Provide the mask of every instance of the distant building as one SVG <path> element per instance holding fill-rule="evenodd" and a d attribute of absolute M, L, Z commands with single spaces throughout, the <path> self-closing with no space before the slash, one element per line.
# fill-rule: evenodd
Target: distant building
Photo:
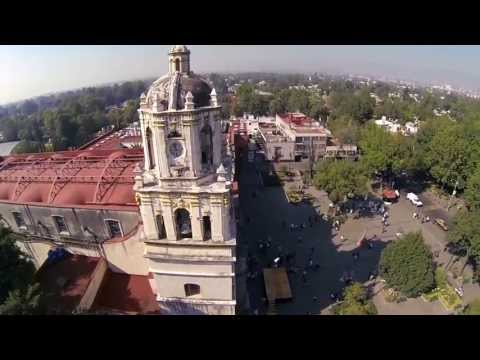
<path fill-rule="evenodd" d="M 325 157 L 346 157 L 357 153 L 357 147 L 353 145 L 341 145 L 337 143 L 328 143 L 332 138 L 331 132 L 320 124 L 319 122 L 301 113 L 286 113 L 288 114 L 276 115 L 274 124 L 270 123 L 261 123 L 259 129 L 265 151 L 266 159 L 273 161 L 299 161 L 303 159 L 311 158 L 315 161 Z"/>

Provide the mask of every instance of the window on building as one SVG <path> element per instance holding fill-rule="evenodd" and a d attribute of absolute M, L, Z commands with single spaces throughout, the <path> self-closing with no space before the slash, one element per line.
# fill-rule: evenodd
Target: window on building
<path fill-rule="evenodd" d="M 150 129 L 151 128 L 147 128 L 146 133 L 147 148 L 148 154 L 148 165 L 150 170 L 155 168 L 154 150 L 153 145 L 152 133 Z"/>
<path fill-rule="evenodd" d="M 123 235 L 120 222 L 116 220 L 105 220 L 109 233 L 109 234 L 111 238 L 122 237 Z"/>
<path fill-rule="evenodd" d="M 204 239 L 205 241 L 210 240 L 211 240 L 211 223 L 210 216 L 203 216 L 203 221 Z"/>
<path fill-rule="evenodd" d="M 53 219 L 58 233 L 69 233 L 65 220 L 63 216 L 52 216 Z"/>
<path fill-rule="evenodd" d="M 199 295 L 200 293 L 200 286 L 196 284 L 186 284 L 184 285 L 185 293 L 186 297 L 190 297 L 192 296 Z"/>
<path fill-rule="evenodd" d="M 157 215 L 156 218 L 157 230 L 159 239 L 165 239 L 166 237 L 166 231 L 163 216 L 161 215 Z"/>
<path fill-rule="evenodd" d="M 180 59 L 177 58 L 175 61 L 175 71 L 178 71 L 179 73 L 180 69 Z"/>
<path fill-rule="evenodd" d="M 24 220 L 23 215 L 19 212 L 12 212 L 12 214 L 14 218 L 16 224 L 18 228 L 26 228 L 26 224 Z"/>

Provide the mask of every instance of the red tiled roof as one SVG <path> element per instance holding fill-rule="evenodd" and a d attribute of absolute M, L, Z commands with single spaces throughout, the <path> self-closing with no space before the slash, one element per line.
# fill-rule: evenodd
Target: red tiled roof
<path fill-rule="evenodd" d="M 78 305 L 87 289 L 100 258 L 89 257 L 77 255 L 70 255 L 70 256 L 58 262 L 51 264 L 44 264 L 38 271 L 36 275 L 36 280 L 40 285 L 41 291 L 48 296 L 48 301 L 49 305 L 53 305 L 59 312 L 71 313 Z"/>
<path fill-rule="evenodd" d="M 113 273 L 109 269 L 106 275 L 93 304 L 91 310 L 94 311 L 108 311 L 121 313 L 152 314 L 158 314 L 160 310 L 153 292 L 150 285 L 148 276 L 133 275 Z"/>

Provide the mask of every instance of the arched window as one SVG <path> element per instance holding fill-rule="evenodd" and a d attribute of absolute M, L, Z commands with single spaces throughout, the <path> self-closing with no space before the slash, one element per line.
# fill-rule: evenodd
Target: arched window
<path fill-rule="evenodd" d="M 180 71 L 180 59 L 177 58 L 175 61 L 175 71 L 181 72 Z"/>
<path fill-rule="evenodd" d="M 210 240 L 211 240 L 211 223 L 210 216 L 203 216 L 203 229 L 204 239 L 205 241 Z"/>
<path fill-rule="evenodd" d="M 155 168 L 155 164 L 154 153 L 153 144 L 152 133 L 150 129 L 151 128 L 147 128 L 146 133 L 147 148 L 148 154 L 148 166 L 150 170 Z"/>
<path fill-rule="evenodd" d="M 159 239 L 165 239 L 166 237 L 166 231 L 163 216 L 161 215 L 157 215 L 156 217 L 156 221 L 158 236 Z"/>
<path fill-rule="evenodd" d="M 177 209 L 175 212 L 175 217 L 177 234 L 177 238 L 178 240 L 186 238 L 192 238 L 192 232 L 191 221 L 189 212 L 185 209 Z"/>
<path fill-rule="evenodd" d="M 212 134 L 212 130 L 209 124 L 207 122 L 203 127 L 201 131 L 201 159 L 202 165 L 212 165 L 213 163 L 213 147 Z"/>
<path fill-rule="evenodd" d="M 185 293 L 186 297 L 192 297 L 190 296 L 200 295 L 200 286 L 196 284 L 186 284 L 184 285 Z"/>

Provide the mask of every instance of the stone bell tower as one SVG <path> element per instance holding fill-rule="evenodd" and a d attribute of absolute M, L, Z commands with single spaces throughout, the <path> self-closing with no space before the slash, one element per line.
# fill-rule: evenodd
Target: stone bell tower
<path fill-rule="evenodd" d="M 146 95 L 142 94 L 139 112 L 145 156 L 144 169 L 139 170 L 136 177 L 135 189 L 144 228 L 145 256 L 148 260 L 150 272 L 153 276 L 156 296 L 163 313 L 170 314 L 234 314 L 236 302 L 235 282 L 236 242 L 236 232 L 234 218 L 234 210 L 231 199 L 232 161 L 225 152 L 220 119 L 220 109 L 215 92 L 209 84 L 190 70 L 190 51 L 184 46 L 176 45 L 169 53 L 169 73 L 154 82 Z"/>

